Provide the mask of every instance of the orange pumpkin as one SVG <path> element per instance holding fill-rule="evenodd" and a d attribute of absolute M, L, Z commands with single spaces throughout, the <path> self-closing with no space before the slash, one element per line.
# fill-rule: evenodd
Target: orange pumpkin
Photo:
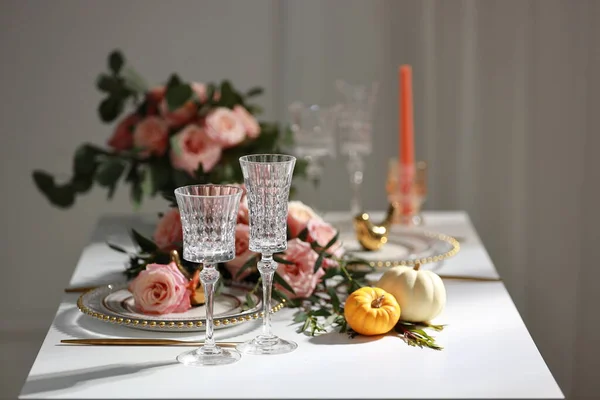
<path fill-rule="evenodd" d="M 344 314 L 347 322 L 353 330 L 362 335 L 378 335 L 387 333 L 394 327 L 400 318 L 401 310 L 399 304 L 393 296 L 382 289 L 374 287 L 363 287 L 353 292 L 346 301 L 344 309 Z"/>

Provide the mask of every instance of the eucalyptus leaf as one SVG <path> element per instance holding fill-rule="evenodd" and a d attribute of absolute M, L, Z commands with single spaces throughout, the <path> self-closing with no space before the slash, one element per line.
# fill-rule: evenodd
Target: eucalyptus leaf
<path fill-rule="evenodd" d="M 100 104 L 98 109 L 99 115 L 102 121 L 107 123 L 113 121 L 120 115 L 123 110 L 123 101 L 121 98 L 111 95 L 103 100 Z"/>
<path fill-rule="evenodd" d="M 308 230 L 309 229 L 305 228 L 298 234 L 298 239 L 300 239 L 302 241 L 307 241 L 308 234 Z"/>
<path fill-rule="evenodd" d="M 114 186 L 121 176 L 125 170 L 126 166 L 125 162 L 117 158 L 108 158 L 100 164 L 96 172 L 95 176 L 96 180 L 99 184 L 103 186 L 110 187 Z"/>
<path fill-rule="evenodd" d="M 126 87 L 132 91 L 140 94 L 144 94 L 149 90 L 149 86 L 142 76 L 139 75 L 134 69 L 129 67 L 125 67 L 122 72 L 122 76 L 124 80 Z"/>
<path fill-rule="evenodd" d="M 237 272 L 235 276 L 237 278 L 239 278 L 243 272 L 247 269 L 252 267 L 255 266 L 258 261 L 258 255 L 255 256 L 251 257 L 250 257 Z"/>
<path fill-rule="evenodd" d="M 115 74 L 118 74 L 123 66 L 125 61 L 123 56 L 120 51 L 116 50 L 110 53 L 108 62 L 110 70 Z"/>
<path fill-rule="evenodd" d="M 331 312 L 323 308 L 316 310 L 311 312 L 311 315 L 319 317 L 317 316 L 327 317 L 331 315 Z"/>
<path fill-rule="evenodd" d="M 281 257 L 274 255 L 273 258 L 274 261 L 281 264 L 290 265 L 294 265 L 294 263 Z"/>
<path fill-rule="evenodd" d="M 259 87 L 253 87 L 246 92 L 246 97 L 252 97 L 257 96 L 263 94 L 264 90 L 263 88 Z"/>
<path fill-rule="evenodd" d="M 121 247 L 109 242 L 106 242 L 107 246 L 113 250 L 115 250 L 115 251 L 127 254 L 128 253 L 127 250 L 126 250 Z"/>
<path fill-rule="evenodd" d="M 295 294 L 295 292 L 288 282 L 286 282 L 276 271 L 273 278 L 275 283 L 277 283 L 283 287 L 286 290 L 293 294 Z"/>
<path fill-rule="evenodd" d="M 155 252 L 158 248 L 156 244 L 151 240 L 145 237 L 134 229 L 130 230 L 132 240 L 138 245 L 143 252 L 150 253 Z"/>
<path fill-rule="evenodd" d="M 316 261 L 314 266 L 313 271 L 315 273 L 321 268 L 323 261 L 325 252 L 324 251 L 320 253 Z"/>
<path fill-rule="evenodd" d="M 193 92 L 189 84 L 181 84 L 174 86 L 168 86 L 166 93 L 166 99 L 168 107 L 170 111 L 174 111 L 178 109 L 183 106 L 186 102 L 190 100 Z"/>
<path fill-rule="evenodd" d="M 77 176 L 86 176 L 93 175 L 96 169 L 96 156 L 104 152 L 88 144 L 83 144 L 77 149 L 74 157 L 73 166 L 74 174 Z"/>
<path fill-rule="evenodd" d="M 94 180 L 93 177 L 93 172 L 89 175 L 77 175 L 73 177 L 71 182 L 71 186 L 74 191 L 79 194 L 81 193 L 85 193 L 90 190 L 93 185 Z"/>
<path fill-rule="evenodd" d="M 306 312 L 302 311 L 298 311 L 294 316 L 294 317 L 293 321 L 297 323 L 305 321 L 308 316 L 308 315 Z"/>
<path fill-rule="evenodd" d="M 325 245 L 324 249 L 326 250 L 330 248 L 331 248 L 331 246 L 337 242 L 339 238 L 339 231 L 337 231 L 333 238 Z"/>
<path fill-rule="evenodd" d="M 246 293 L 246 297 L 245 295 L 246 300 L 246 304 L 251 308 L 256 306 L 256 303 L 254 298 L 250 293 Z"/>
<path fill-rule="evenodd" d="M 116 77 L 107 75 L 106 74 L 102 74 L 97 77 L 96 82 L 96 87 L 101 91 L 107 93 L 115 93 L 119 91 L 120 85 L 118 80 Z"/>
<path fill-rule="evenodd" d="M 56 184 L 53 177 L 44 171 L 35 170 L 32 175 L 35 184 L 40 192 L 42 192 L 50 202 L 52 204 L 58 207 L 67 208 L 73 205 L 75 200 L 75 191 L 69 183 L 61 185 Z"/>
<path fill-rule="evenodd" d="M 340 301 L 338 296 L 334 288 L 332 287 L 328 287 L 327 290 L 328 294 L 330 295 L 331 301 L 332 306 L 334 311 L 339 313 L 340 311 Z"/>
<path fill-rule="evenodd" d="M 141 205 L 143 196 L 143 192 L 141 182 L 140 180 L 135 180 L 131 185 L 130 198 L 134 206 L 134 208 L 139 208 Z"/>

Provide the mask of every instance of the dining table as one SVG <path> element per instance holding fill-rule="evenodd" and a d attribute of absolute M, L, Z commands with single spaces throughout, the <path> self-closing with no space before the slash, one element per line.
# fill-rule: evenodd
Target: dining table
<path fill-rule="evenodd" d="M 409 346 L 400 336 L 391 334 L 372 337 L 355 336 L 333 331 L 313 336 L 298 332 L 299 323 L 294 322 L 295 309 L 286 306 L 272 315 L 273 333 L 299 344 L 292 353 L 277 355 L 243 355 L 239 363 L 209 367 L 190 367 L 177 362 L 175 357 L 187 348 L 176 346 L 104 346 L 63 344 L 60 340 L 90 338 L 119 338 L 203 340 L 204 333 L 177 330 L 149 331 L 100 320 L 80 312 L 77 302 L 82 293 L 64 293 L 52 323 L 26 379 L 19 398 L 56 399 L 132 398 L 143 399 L 198 398 L 244 398 L 277 399 L 300 398 L 400 398 L 404 399 L 499 398 L 564 399 L 563 394 L 529 332 L 467 213 L 462 211 L 424 211 L 422 228 L 457 238 L 461 250 L 454 256 L 436 264 L 422 266 L 444 277 L 447 300 L 445 309 L 433 322 L 445 325 L 441 332 L 431 332 L 442 350 Z M 126 282 L 125 267 L 128 256 L 107 246 L 107 241 L 134 250 L 128 231 L 132 228 L 150 234 L 157 221 L 156 215 L 139 213 L 135 214 L 107 214 L 100 217 L 65 288 L 95 287 Z M 261 329 L 260 319 L 214 331 L 217 342 L 240 342 L 253 338 Z M 337 226 L 351 230 L 351 215 L 347 212 L 327 212 L 323 218 Z M 375 220 L 383 216 L 383 211 L 370 213 Z"/>

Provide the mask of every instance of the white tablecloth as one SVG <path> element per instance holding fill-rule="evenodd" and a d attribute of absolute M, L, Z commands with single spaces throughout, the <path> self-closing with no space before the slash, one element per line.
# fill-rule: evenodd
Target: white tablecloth
<path fill-rule="evenodd" d="M 241 361 L 232 365 L 208 368 L 187 367 L 176 363 L 175 358 L 185 347 L 79 347 L 58 345 L 61 339 L 99 337 L 155 337 L 183 339 L 202 339 L 202 334 L 167 332 L 157 334 L 104 323 L 80 314 L 75 305 L 78 294 L 68 294 L 63 297 L 56 316 L 23 388 L 20 398 L 430 398 L 564 398 L 559 388 L 543 360 L 502 282 L 446 281 L 448 301 L 445 311 L 435 322 L 449 324 L 444 331 L 434 334 L 444 351 L 408 347 L 399 337 L 387 336 L 379 339 L 361 338 L 350 339 L 345 335 L 335 333 L 312 337 L 296 333 L 296 326 L 290 323 L 294 310 L 285 309 L 274 315 L 273 330 L 279 336 L 296 341 L 300 346 L 295 352 L 276 356 L 243 356 Z M 124 255 L 108 249 L 104 243 L 108 236 L 113 241 L 126 241 L 128 226 L 148 231 L 156 220 L 150 216 L 122 216 L 114 215 L 101 218 L 78 264 L 71 281 L 72 287 L 124 281 L 123 271 Z M 427 229 L 461 237 L 461 253 L 442 264 L 437 273 L 497 278 L 497 273 L 466 214 L 461 212 L 429 212 L 424 215 Z M 258 321 L 215 332 L 217 340 L 241 341 L 252 338 L 261 327 Z M 349 220 L 344 213 L 330 213 L 325 217 L 333 221 Z"/>

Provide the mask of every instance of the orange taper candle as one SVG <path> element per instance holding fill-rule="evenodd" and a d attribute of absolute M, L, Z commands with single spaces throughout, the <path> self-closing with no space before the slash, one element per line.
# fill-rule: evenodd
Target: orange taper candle
<path fill-rule="evenodd" d="M 399 146 L 400 164 L 403 166 L 414 165 L 414 133 L 413 110 L 412 79 L 412 69 L 410 65 L 402 65 L 399 70 L 400 80 L 399 78 L 400 104 L 399 116 L 400 118 L 400 135 Z"/>

